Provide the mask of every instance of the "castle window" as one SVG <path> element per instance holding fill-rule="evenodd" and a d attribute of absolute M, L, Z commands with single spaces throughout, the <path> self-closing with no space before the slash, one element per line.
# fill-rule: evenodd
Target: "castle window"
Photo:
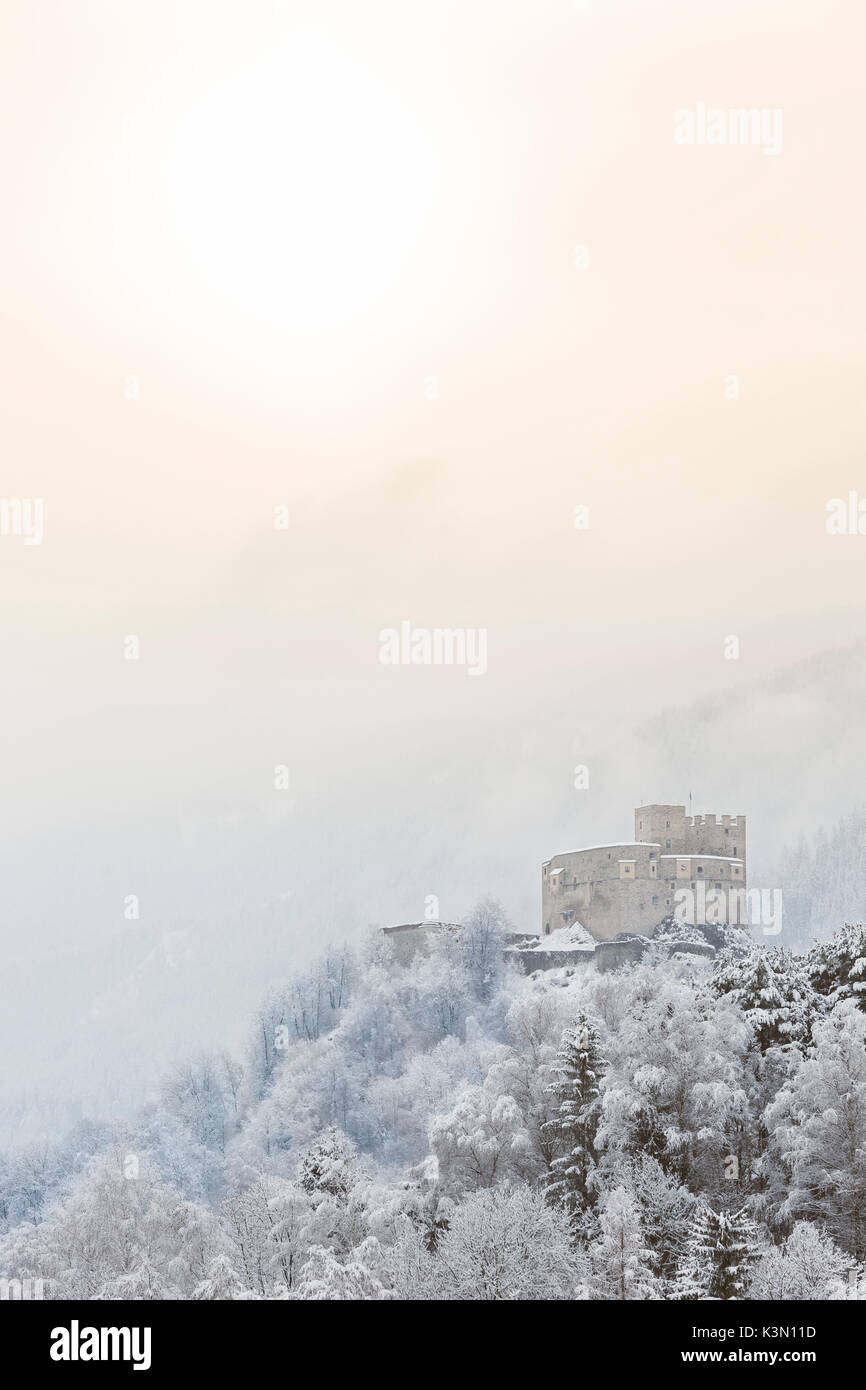
<path fill-rule="evenodd" d="M 671 849 L 671 840 L 667 839 L 665 843 L 667 849 Z"/>
<path fill-rule="evenodd" d="M 716 882 L 714 886 L 717 891 L 721 891 L 722 887 L 722 886 L 721 882 Z"/>
<path fill-rule="evenodd" d="M 668 819 L 666 822 L 666 828 L 670 828 L 670 822 Z"/>
<path fill-rule="evenodd" d="M 544 933 L 549 936 L 550 933 L 550 922 L 546 922 L 544 928 Z"/>
<path fill-rule="evenodd" d="M 656 906 L 658 903 L 658 896 L 653 894 L 652 901 L 653 906 Z"/>
<path fill-rule="evenodd" d="M 733 855 L 736 856 L 737 854 L 737 847 L 735 844 L 733 847 Z"/>
<path fill-rule="evenodd" d="M 697 873 L 698 875 L 702 875 L 704 871 L 702 866 L 698 866 L 697 869 Z"/>
<path fill-rule="evenodd" d="M 726 836 L 729 835 L 729 828 L 726 827 L 724 832 Z"/>

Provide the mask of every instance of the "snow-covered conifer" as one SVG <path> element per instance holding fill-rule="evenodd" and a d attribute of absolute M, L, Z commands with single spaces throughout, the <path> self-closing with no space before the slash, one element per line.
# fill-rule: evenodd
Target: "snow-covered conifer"
<path fill-rule="evenodd" d="M 804 960 L 778 948 L 753 947 L 747 956 L 736 958 L 729 955 L 720 959 L 709 986 L 717 997 L 728 995 L 739 1005 L 753 1030 L 761 1052 L 765 1053 L 770 1047 L 789 1044 L 808 1045 L 814 1020 L 819 1016 L 821 1002 L 811 985 Z"/>
<path fill-rule="evenodd" d="M 733 1212 L 717 1211 L 703 1205 L 698 1211 L 690 1224 L 684 1257 L 679 1274 L 677 1294 L 679 1298 L 702 1300 L 711 1299 L 732 1300 L 746 1297 L 753 1266 L 760 1257 L 761 1250 L 756 1226 L 744 1208 Z"/>
<path fill-rule="evenodd" d="M 590 1199 L 590 1176 L 597 1163 L 595 1142 L 600 1116 L 601 1082 L 607 1065 L 601 1053 L 598 1029 L 590 1018 L 582 1013 L 565 1032 L 552 1071 L 554 1078 L 547 1090 L 554 1102 L 554 1115 L 543 1127 L 549 1136 L 553 1154 L 547 1186 L 550 1199 L 563 1204 L 572 1215 Z"/>

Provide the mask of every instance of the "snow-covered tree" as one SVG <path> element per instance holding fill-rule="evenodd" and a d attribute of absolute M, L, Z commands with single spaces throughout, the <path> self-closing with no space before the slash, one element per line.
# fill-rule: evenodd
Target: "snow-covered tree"
<path fill-rule="evenodd" d="M 223 1254 L 215 1257 L 209 1265 L 204 1278 L 195 1287 L 190 1296 L 194 1301 L 231 1301 L 243 1291 L 243 1283 L 228 1256 Z"/>
<path fill-rule="evenodd" d="M 846 1271 L 844 1276 L 831 1279 L 827 1287 L 827 1301 L 866 1301 L 866 1271 L 862 1265 L 851 1265 Z"/>
<path fill-rule="evenodd" d="M 503 948 L 505 935 L 511 926 L 501 905 L 489 897 L 480 900 L 466 917 L 458 937 L 459 951 L 471 992 L 476 999 L 485 1003 L 490 1002 L 504 972 Z"/>
<path fill-rule="evenodd" d="M 600 1214 L 600 1234 L 590 1248 L 592 1271 L 591 1296 L 603 1300 L 644 1300 L 660 1297 L 651 1266 L 651 1260 L 641 1223 L 639 1207 L 632 1193 L 621 1186 L 608 1192 L 604 1198 Z"/>
<path fill-rule="evenodd" d="M 596 1026 L 586 1015 L 581 1014 L 563 1036 L 557 1057 L 552 1067 L 553 1079 L 546 1089 L 553 1102 L 553 1117 L 543 1125 L 553 1152 L 547 1187 L 550 1199 L 562 1203 L 572 1215 L 590 1199 L 590 1176 L 597 1160 L 595 1141 L 601 1114 L 600 1099 L 602 1078 L 606 1067 Z"/>
<path fill-rule="evenodd" d="M 746 1297 L 860 1299 L 866 1281 L 866 1022 L 861 985 L 864 928 L 851 926 L 809 956 L 807 980 L 796 956 L 762 949 L 720 964 L 659 954 L 626 971 L 602 974 L 591 968 L 523 975 L 502 966 L 502 912 L 488 903 L 474 915 L 467 934 L 443 933 L 406 961 L 375 933 L 355 957 L 332 950 L 301 975 L 277 985 L 255 1025 L 256 1040 L 243 1067 L 225 1053 L 200 1056 L 174 1068 L 157 1096 L 125 1125 L 77 1124 L 67 1137 L 0 1155 L 0 1270 L 8 1279 L 42 1278 L 47 1298 L 100 1299 L 446 1299 Z M 755 1264 L 757 1219 L 776 1241 Z"/>
<path fill-rule="evenodd" d="M 782 1245 L 769 1247 L 753 1269 L 748 1297 L 757 1300 L 827 1300 L 832 1282 L 846 1278 L 850 1260 L 821 1227 L 802 1221 L 797 1223 Z"/>
<path fill-rule="evenodd" d="M 409 994 L 409 1004 L 419 1039 L 432 1044 L 450 1036 L 463 1036 L 467 1019 L 474 1005 L 470 984 L 457 942 L 448 934 L 434 934 L 429 944 L 429 953 L 419 952 L 407 967 L 403 981 Z"/>
<path fill-rule="evenodd" d="M 328 1127 L 302 1155 L 299 1163 L 298 1180 L 300 1187 L 310 1196 L 329 1196 L 339 1203 L 346 1202 L 352 1190 L 360 1180 L 354 1147 L 349 1140 L 334 1127 Z"/>
<path fill-rule="evenodd" d="M 244 1287 L 264 1297 L 277 1285 L 292 1288 L 298 1266 L 313 1242 L 322 1239 L 322 1224 L 312 1225 L 313 1205 L 304 1191 L 285 1179 L 271 1175 L 266 1175 L 242 1190 L 227 1197 L 222 1206 L 222 1223 L 228 1239 L 232 1265 L 238 1271 Z"/>
<path fill-rule="evenodd" d="M 606 1189 L 622 1185 L 631 1192 L 636 1202 L 647 1252 L 648 1265 L 663 1290 L 674 1282 L 683 1256 L 690 1223 L 694 1215 L 698 1199 L 660 1164 L 651 1154 L 639 1153 L 635 1155 L 620 1155 L 599 1175 Z"/>
<path fill-rule="evenodd" d="M 701 1207 L 690 1224 L 685 1253 L 678 1281 L 678 1297 L 682 1299 L 741 1299 L 747 1296 L 752 1269 L 761 1254 L 756 1226 L 744 1208 L 733 1212 L 717 1212 L 707 1207 Z"/>
<path fill-rule="evenodd" d="M 130 1156 L 120 1151 L 97 1157 L 72 1184 L 68 1193 L 47 1211 L 41 1224 L 20 1226 L 6 1237 L 0 1256 L 0 1267 L 9 1278 L 45 1278 L 55 1298 L 188 1298 L 210 1260 L 225 1249 L 225 1241 L 213 1214 L 186 1201 L 172 1189 L 154 1182 L 147 1171 L 130 1162 Z"/>
<path fill-rule="evenodd" d="M 447 1190 L 458 1193 L 520 1178 L 535 1168 L 532 1140 L 519 1106 L 512 1096 L 500 1093 L 494 1084 L 468 1087 L 459 1096 L 452 1110 L 433 1119 L 430 1128 L 430 1148 L 437 1162 L 439 1176 Z"/>
<path fill-rule="evenodd" d="M 715 1001 L 698 995 L 691 981 L 670 977 L 665 970 L 641 966 L 623 983 L 632 1003 L 611 1043 L 610 1062 L 602 1097 L 602 1119 L 596 1141 L 598 1147 L 627 1153 L 648 1152 L 689 1188 L 708 1184 L 713 1190 L 724 1169 L 725 1155 L 734 1152 L 753 1126 L 744 1063 L 753 1040 L 750 1027 L 730 1000 Z"/>
<path fill-rule="evenodd" d="M 341 1260 L 332 1251 L 322 1247 L 313 1247 L 302 1271 L 297 1297 L 303 1300 L 322 1301 L 379 1301 L 391 1298 L 393 1294 L 380 1279 L 377 1272 L 382 1264 L 381 1250 L 375 1238 L 370 1236 L 356 1249 Z"/>
<path fill-rule="evenodd" d="M 265 1260 L 265 1267 L 277 1282 L 283 1284 L 289 1292 L 297 1285 L 299 1268 L 314 1240 L 320 1238 L 321 1224 L 312 1195 L 296 1184 L 281 1183 L 274 1186 L 267 1205 L 274 1221 L 265 1237 L 268 1250 Z"/>
<path fill-rule="evenodd" d="M 847 923 L 827 941 L 816 943 L 806 958 L 812 984 L 816 992 L 825 997 L 833 1004 L 851 998 L 857 999 L 861 1010 L 866 1010 L 866 923 Z"/>
<path fill-rule="evenodd" d="M 804 960 L 778 948 L 771 950 L 756 946 L 744 957 L 725 956 L 718 962 L 710 987 L 717 997 L 728 996 L 738 1004 L 753 1030 L 761 1052 L 765 1053 L 770 1047 L 791 1044 L 806 1046 L 810 1040 L 812 1024 L 820 1013 L 821 1000 L 812 989 Z"/>
<path fill-rule="evenodd" d="M 524 1185 L 488 1189 L 469 1194 L 454 1211 L 448 1231 L 441 1237 L 436 1258 L 438 1297 L 460 1300 L 497 1301 L 571 1299 L 574 1285 L 580 1271 L 580 1261 L 571 1247 L 568 1223 L 563 1213 L 546 1203 L 542 1194 Z"/>
<path fill-rule="evenodd" d="M 836 1007 L 828 1018 L 814 1027 L 814 1045 L 767 1109 L 766 1122 L 791 1182 L 781 1211 L 791 1217 L 802 1217 L 823 1222 L 835 1240 L 859 1262 L 866 1258 L 866 1015 L 860 1011 L 858 1000 L 849 999 Z"/>
<path fill-rule="evenodd" d="M 401 1301 L 419 1301 L 443 1297 L 440 1274 L 442 1267 L 437 1259 L 439 1241 L 447 1227 L 447 1221 L 437 1225 L 433 1233 L 428 1226 L 420 1225 L 408 1216 L 404 1216 L 398 1221 L 392 1241 L 383 1250 L 380 1277 L 395 1298 Z"/>
<path fill-rule="evenodd" d="M 163 1084 L 162 1099 L 166 1110 L 185 1126 L 195 1141 L 204 1147 L 224 1151 L 227 1140 L 234 1127 L 237 1110 L 237 1075 L 234 1066 L 226 1056 L 214 1056 L 205 1054 L 189 1062 L 177 1065 Z"/>
<path fill-rule="evenodd" d="M 367 1089 L 366 1100 L 375 1129 L 375 1147 L 385 1163 L 414 1164 L 427 1150 L 428 1130 L 433 1117 L 448 1110 L 466 1085 L 477 1080 L 482 1071 L 478 1041 L 474 1038 L 466 1042 L 451 1034 L 427 1050 L 409 1055 L 399 1075 L 383 1075 L 372 1079 Z M 528 1088 L 534 1084 L 521 1054 L 513 1055 Z M 521 1084 L 516 1076 L 509 1076 L 503 1090 Z"/>

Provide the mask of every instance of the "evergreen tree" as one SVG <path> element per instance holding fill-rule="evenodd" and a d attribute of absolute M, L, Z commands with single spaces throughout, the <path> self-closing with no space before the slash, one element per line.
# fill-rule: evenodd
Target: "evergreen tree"
<path fill-rule="evenodd" d="M 817 943 L 809 953 L 806 959 L 812 986 L 817 993 L 826 997 L 834 1004 L 852 997 L 857 999 L 860 1009 L 866 1011 L 866 925 L 845 923 L 841 930 L 835 933 L 829 941 Z"/>
<path fill-rule="evenodd" d="M 394 1296 L 383 1285 L 378 1276 L 378 1269 L 381 1263 L 381 1248 L 375 1237 L 368 1237 L 342 1261 L 333 1250 L 319 1246 L 312 1247 L 303 1269 L 298 1294 L 299 1299 L 310 1301 L 382 1301 Z"/>
<path fill-rule="evenodd" d="M 697 1198 L 666 1171 L 656 1158 L 646 1152 L 630 1159 L 618 1170 L 636 1201 L 646 1245 L 649 1268 L 664 1285 L 673 1284 L 684 1252 L 689 1225 L 697 1204 Z"/>
<path fill-rule="evenodd" d="M 866 1260 L 866 1016 L 852 999 L 835 1008 L 816 1028 L 813 1046 L 768 1107 L 764 1118 L 773 1138 L 773 1149 L 782 1159 L 786 1196 L 781 1208 L 784 1217 L 800 1217 L 820 1221 L 838 1244 L 858 1261 Z"/>
<path fill-rule="evenodd" d="M 298 1181 L 302 1189 L 310 1195 L 321 1197 L 327 1195 L 339 1202 L 345 1202 L 360 1176 L 355 1161 L 355 1150 L 349 1139 L 335 1127 L 331 1126 L 322 1132 L 301 1157 L 298 1175 Z"/>
<path fill-rule="evenodd" d="M 734 1212 L 716 1212 L 708 1207 L 701 1207 L 690 1224 L 685 1256 L 678 1279 L 678 1295 L 680 1299 L 704 1300 L 709 1299 L 729 1300 L 744 1298 L 750 1280 L 752 1267 L 760 1257 L 756 1227 L 744 1208 Z"/>
<path fill-rule="evenodd" d="M 754 1031 L 762 1054 L 772 1047 L 792 1043 L 805 1048 L 811 1040 L 811 1027 L 820 1010 L 821 1002 L 812 987 L 804 960 L 784 950 L 754 947 L 747 956 L 739 958 L 726 955 L 719 961 L 709 986 L 716 997 L 730 995 L 739 1005 Z"/>
<path fill-rule="evenodd" d="M 600 1116 L 600 1083 L 607 1064 L 601 1055 L 598 1031 L 586 1015 L 581 1014 L 563 1036 L 553 1069 L 556 1080 L 545 1090 L 555 1099 L 554 1117 L 543 1126 L 551 1138 L 556 1157 L 552 1158 L 547 1187 L 549 1199 L 563 1204 L 573 1216 L 590 1200 L 590 1175 L 597 1162 L 595 1142 Z"/>

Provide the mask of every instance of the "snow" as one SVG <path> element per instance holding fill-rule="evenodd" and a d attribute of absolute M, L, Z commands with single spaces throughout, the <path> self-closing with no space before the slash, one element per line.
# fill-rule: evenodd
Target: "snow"
<path fill-rule="evenodd" d="M 581 847 L 577 850 L 568 852 L 569 854 L 584 853 L 591 850 L 616 849 L 641 847 L 654 848 L 660 848 L 660 844 L 653 842 L 636 841 L 634 842 L 619 842 Z"/>
<path fill-rule="evenodd" d="M 725 862 L 741 864 L 743 860 L 737 857 L 709 855 L 701 853 L 693 854 L 688 854 L 684 853 L 680 854 L 669 853 L 660 856 L 661 859 L 704 860 L 715 860 L 721 862 Z"/>
<path fill-rule="evenodd" d="M 671 919 L 658 928 L 651 940 L 658 944 L 681 943 L 707 946 L 707 939 L 700 926 L 681 922 Z"/>
<path fill-rule="evenodd" d="M 539 952 L 556 951 L 594 951 L 596 943 L 590 933 L 580 923 L 574 923 L 570 926 L 558 929 L 545 936 L 539 937 L 531 946 L 516 949 Z"/>
<path fill-rule="evenodd" d="M 221 1300 L 658 1300 L 863 1298 L 866 1123 L 866 926 L 849 924 L 804 957 L 759 944 L 739 958 L 726 951 L 745 930 L 664 921 L 654 940 L 669 944 L 620 972 L 590 969 L 595 942 L 579 922 L 532 941 L 538 964 L 525 973 L 506 969 L 490 935 L 509 927 L 494 903 L 473 909 L 460 936 L 405 961 L 331 947 L 299 975 L 278 979 L 253 1019 L 243 1062 L 224 1052 L 197 1056 L 170 1073 L 119 1144 L 112 1125 L 79 1125 L 47 1154 L 30 1148 L 0 1153 L 0 1270 L 23 1282 L 37 1269 L 50 1297 Z M 668 958 L 692 935 L 721 953 L 714 963 Z M 334 1075 L 350 1077 L 352 1102 L 335 1129 Z M 598 1051 L 577 1085 L 588 1043 L 567 1041 L 591 1026 L 598 1034 Z M 734 1135 L 743 1137 L 738 1185 L 725 1184 Z M 757 1133 L 763 1133 L 759 1170 L 752 1170 Z"/>

